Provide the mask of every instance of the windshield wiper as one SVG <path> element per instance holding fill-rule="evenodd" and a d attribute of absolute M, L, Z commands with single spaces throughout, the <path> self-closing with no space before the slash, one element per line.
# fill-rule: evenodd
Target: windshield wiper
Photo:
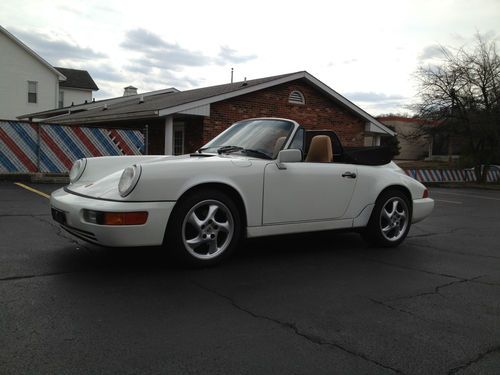
<path fill-rule="evenodd" d="M 223 146 L 217 149 L 217 153 L 220 154 L 225 153 L 229 153 L 243 150 L 243 147 L 231 145 L 226 145 L 228 146 Z"/>
<path fill-rule="evenodd" d="M 265 159 L 271 159 L 271 157 L 267 154 L 261 151 L 253 149 L 242 149 L 241 152 L 246 153 L 251 153 L 255 155 L 259 156 Z"/>
<path fill-rule="evenodd" d="M 272 159 L 269 155 L 264 152 L 254 149 L 247 149 L 240 146 L 229 145 L 227 146 L 223 146 L 217 149 L 218 154 L 227 153 L 239 152 L 246 153 L 250 153 L 262 158 L 267 159 Z"/>

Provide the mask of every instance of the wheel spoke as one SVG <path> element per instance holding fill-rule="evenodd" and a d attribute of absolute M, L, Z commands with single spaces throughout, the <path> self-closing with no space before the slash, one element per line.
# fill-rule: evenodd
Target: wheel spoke
<path fill-rule="evenodd" d="M 217 225 L 221 231 L 228 233 L 230 232 L 230 223 L 227 221 L 222 223 L 214 221 Z"/>
<path fill-rule="evenodd" d="M 391 218 L 397 211 L 398 201 L 396 200 L 395 199 L 392 203 L 392 205 Z"/>
<path fill-rule="evenodd" d="M 388 219 L 386 220 L 390 220 L 392 215 L 392 214 L 387 211 L 385 207 L 382 211 L 383 218 Z"/>
<path fill-rule="evenodd" d="M 192 225 L 199 231 L 201 231 L 201 226 L 203 223 L 203 221 L 199 219 L 194 210 L 190 216 L 189 215 L 188 222 Z"/>
<path fill-rule="evenodd" d="M 194 249 L 201 245 L 201 244 L 205 242 L 205 241 L 201 236 L 197 236 L 197 237 L 187 240 L 186 241 L 186 242 L 190 247 Z"/>
<path fill-rule="evenodd" d="M 385 233 L 387 233 L 393 228 L 392 225 L 388 224 L 390 225 L 386 225 L 388 226 L 382 228 L 382 231 Z"/>
<path fill-rule="evenodd" d="M 217 238 L 211 239 L 213 240 L 208 241 L 208 254 L 212 254 L 216 252 L 217 250 Z"/>
<path fill-rule="evenodd" d="M 213 204 L 209 206 L 207 215 L 204 221 L 206 222 L 209 220 L 213 220 L 217 211 L 218 211 L 219 207 L 216 205 Z"/>

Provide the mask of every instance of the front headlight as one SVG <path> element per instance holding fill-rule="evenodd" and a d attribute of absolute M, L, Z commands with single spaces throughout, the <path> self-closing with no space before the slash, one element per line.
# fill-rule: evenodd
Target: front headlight
<path fill-rule="evenodd" d="M 126 168 L 123 172 L 120 179 L 118 187 L 119 192 L 122 197 L 126 197 L 136 186 L 141 174 L 142 169 L 140 165 L 134 165 Z"/>
<path fill-rule="evenodd" d="M 87 159 L 83 158 L 76 161 L 73 165 L 69 173 L 69 178 L 71 183 L 73 183 L 79 180 L 83 173 L 85 169 L 87 163 Z"/>

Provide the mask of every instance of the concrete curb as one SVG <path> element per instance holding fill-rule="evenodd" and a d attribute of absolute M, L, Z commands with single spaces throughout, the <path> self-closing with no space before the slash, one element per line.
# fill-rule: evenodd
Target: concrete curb
<path fill-rule="evenodd" d="M 40 183 L 69 184 L 69 178 L 67 174 L 50 174 L 36 173 L 32 174 L 24 173 L 6 173 L 4 174 L 0 174 L 0 181 L 25 182 Z"/>

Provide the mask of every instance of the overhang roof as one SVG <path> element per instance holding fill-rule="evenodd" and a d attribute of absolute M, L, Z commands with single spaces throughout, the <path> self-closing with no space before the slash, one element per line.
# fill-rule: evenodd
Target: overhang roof
<path fill-rule="evenodd" d="M 84 124 L 117 121 L 131 119 L 162 117 L 246 94 L 296 80 L 304 80 L 338 103 L 362 118 L 382 133 L 393 135 L 396 134 L 366 112 L 310 74 L 305 71 L 298 72 L 214 86 L 190 90 L 144 97 L 142 101 L 137 99 L 138 95 L 131 96 L 126 99 L 110 105 L 106 103 L 75 113 L 74 109 L 69 113 L 58 115 L 45 120 L 61 124 Z M 37 117 L 36 114 L 27 114 L 19 118 Z"/>
<path fill-rule="evenodd" d="M 4 35 L 15 43 L 38 61 L 47 68 L 58 77 L 60 81 L 66 80 L 65 75 L 60 72 L 34 51 L 7 30 L 0 25 L 0 30 Z"/>
<path fill-rule="evenodd" d="M 89 71 L 84 70 L 70 69 L 68 68 L 56 67 L 57 70 L 63 74 L 66 78 L 66 80 L 60 82 L 60 87 L 90 90 L 96 91 L 100 89 L 98 87 L 96 84 L 88 72 Z"/>
<path fill-rule="evenodd" d="M 102 109 L 104 105 L 110 106 L 119 103 L 127 101 L 131 101 L 131 99 L 139 100 L 141 96 L 145 98 L 152 96 L 178 92 L 176 88 L 173 87 L 165 89 L 157 90 L 145 93 L 112 98 L 80 104 L 49 110 L 26 114 L 16 117 L 19 119 L 34 119 L 37 121 L 48 121 L 48 120 L 62 115 L 66 115 L 70 113 L 75 113 L 83 111 L 87 111 L 91 109 L 100 108 Z"/>

